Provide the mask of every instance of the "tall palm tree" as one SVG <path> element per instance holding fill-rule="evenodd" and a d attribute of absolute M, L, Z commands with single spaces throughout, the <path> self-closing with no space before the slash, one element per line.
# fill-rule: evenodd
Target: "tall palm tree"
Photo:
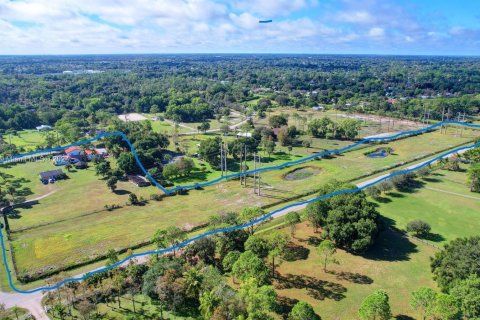
<path fill-rule="evenodd" d="M 7 131 L 6 129 L 6 133 L 8 136 L 9 140 L 9 144 L 11 144 L 11 139 L 12 135 L 15 135 L 16 134 L 16 130 L 14 129 L 8 129 Z"/>
<path fill-rule="evenodd" d="M 189 269 L 183 274 L 183 275 L 185 282 L 186 291 L 187 295 L 193 298 L 197 298 L 199 294 L 202 287 L 202 284 L 203 278 L 201 274 L 198 270 L 197 268 L 193 267 Z"/>
<path fill-rule="evenodd" d="M 13 311 L 17 320 L 19 319 L 19 315 L 18 314 L 20 310 L 20 308 L 15 305 L 16 306 L 12 307 L 12 311 Z"/>

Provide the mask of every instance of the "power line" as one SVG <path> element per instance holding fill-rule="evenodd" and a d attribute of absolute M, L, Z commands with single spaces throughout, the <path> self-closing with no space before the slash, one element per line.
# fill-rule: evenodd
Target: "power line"
<path fill-rule="evenodd" d="M 253 174 L 254 172 L 253 180 L 254 184 L 253 185 L 254 193 L 256 193 L 256 185 L 257 173 L 256 169 L 257 169 L 256 165 L 257 165 L 256 161 L 257 157 L 255 152 L 253 155 L 253 159 L 254 163 L 253 164 L 254 170 Z"/>
<path fill-rule="evenodd" d="M 220 145 L 220 163 L 221 175 L 222 177 L 227 175 L 228 168 L 227 167 L 227 156 L 228 148 L 227 144 L 222 141 Z"/>
<path fill-rule="evenodd" d="M 223 178 L 223 171 L 224 173 L 223 166 L 223 154 L 224 156 L 223 149 L 223 140 L 220 144 L 220 165 L 221 175 Z"/>
<path fill-rule="evenodd" d="M 253 156 L 254 160 L 254 183 L 253 187 L 255 195 L 256 194 L 261 195 L 261 190 L 260 183 L 261 179 L 260 175 L 260 171 L 256 172 L 258 171 L 256 170 L 261 168 L 261 156 L 255 153 Z M 258 163 L 258 168 L 257 166 Z M 258 191 L 257 189 L 258 187 Z"/>

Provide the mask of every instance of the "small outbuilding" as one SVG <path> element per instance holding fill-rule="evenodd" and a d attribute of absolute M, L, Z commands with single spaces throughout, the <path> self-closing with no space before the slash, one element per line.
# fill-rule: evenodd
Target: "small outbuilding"
<path fill-rule="evenodd" d="M 139 187 L 143 187 L 151 185 L 150 184 L 150 182 L 144 177 L 140 175 L 128 175 L 127 177 L 129 181 Z"/>
<path fill-rule="evenodd" d="M 252 133 L 250 132 L 240 132 L 235 135 L 238 137 L 252 137 Z"/>
<path fill-rule="evenodd" d="M 96 155 L 104 158 L 108 156 L 108 150 L 105 148 L 94 148 L 94 150 Z"/>
<path fill-rule="evenodd" d="M 39 125 L 41 126 L 37 126 L 36 129 L 39 131 L 47 131 L 52 129 L 52 127 L 48 125 Z"/>
<path fill-rule="evenodd" d="M 35 128 L 39 131 L 45 131 L 52 130 L 52 126 L 48 126 L 44 124 L 42 124 L 42 125 Z"/>
<path fill-rule="evenodd" d="M 42 172 L 39 173 L 40 179 L 42 182 L 46 182 L 63 178 L 65 176 L 64 172 L 60 169 L 56 169 L 58 170 L 53 170 Z"/>

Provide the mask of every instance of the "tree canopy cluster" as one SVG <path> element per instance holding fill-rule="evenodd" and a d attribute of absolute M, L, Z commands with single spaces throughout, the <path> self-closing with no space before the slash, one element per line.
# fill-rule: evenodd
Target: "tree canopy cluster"
<path fill-rule="evenodd" d="M 442 119 L 442 110 L 450 110 L 450 119 L 459 113 L 476 114 L 480 106 L 480 62 L 477 58 L 352 56 L 348 57 L 331 56 L 273 55 L 236 55 L 217 57 L 210 55 L 157 56 L 134 55 L 126 56 L 26 57 L 5 57 L 0 59 L 0 129 L 14 128 L 18 129 L 33 128 L 40 124 L 55 125 L 59 121 L 81 114 L 79 123 L 81 131 L 108 116 L 134 111 L 148 113 L 166 112 L 165 115 L 175 121 L 202 121 L 222 112 L 225 107 L 244 108 L 243 103 L 254 98 L 257 92 L 266 96 L 254 106 L 259 111 L 264 111 L 274 103 L 281 106 L 310 107 L 320 104 L 334 104 L 338 107 L 365 112 L 384 113 L 398 116 L 421 117 L 426 106 L 431 109 L 433 119 Z M 88 68 L 99 72 L 92 73 L 84 72 Z"/>
<path fill-rule="evenodd" d="M 356 192 L 352 193 L 338 195 L 319 201 L 308 204 L 306 211 L 307 217 L 314 229 L 321 228 L 325 237 L 334 241 L 335 245 L 348 251 L 355 252 L 364 252 L 373 244 L 379 229 L 379 216 L 373 203 L 369 202 L 364 192 Z M 344 185 L 337 181 L 331 181 L 321 188 L 318 196 L 322 196 L 343 189 L 354 189 L 354 186 Z"/>
<path fill-rule="evenodd" d="M 141 293 L 149 298 L 159 311 L 159 319 L 167 310 L 171 315 L 199 319 L 251 319 L 274 319 L 275 314 L 282 315 L 292 320 L 312 319 L 321 320 L 311 305 L 303 301 L 299 301 L 287 310 L 280 308 L 280 302 L 272 285 L 272 280 L 275 276 L 275 265 L 279 263 L 289 240 L 288 234 L 277 232 L 259 236 L 255 234 L 256 228 L 248 230 L 239 230 L 221 233 L 211 237 L 199 239 L 180 250 L 176 250 L 165 255 L 153 255 L 147 264 L 131 264 L 92 275 L 84 283 L 73 283 L 48 294 L 44 301 L 51 309 L 54 316 L 59 317 L 74 309 L 85 318 L 99 318 L 103 316 L 95 310 L 95 304 L 102 303 L 121 308 L 125 300 L 119 297 L 127 297 L 131 302 L 134 312 L 134 317 L 141 318 L 140 307 L 133 297 Z M 255 208 L 248 208 L 239 213 L 228 213 L 212 216 L 209 224 L 214 228 L 229 226 L 249 221 L 262 214 L 262 210 Z M 172 247 L 186 239 L 186 232 L 177 227 L 173 226 L 156 231 L 151 242 L 159 249 Z M 108 264 L 119 262 L 118 253 L 111 248 L 107 253 Z M 235 286 L 230 285 L 227 277 L 233 277 Z M 69 298 L 72 293 L 76 297 L 74 302 Z"/>

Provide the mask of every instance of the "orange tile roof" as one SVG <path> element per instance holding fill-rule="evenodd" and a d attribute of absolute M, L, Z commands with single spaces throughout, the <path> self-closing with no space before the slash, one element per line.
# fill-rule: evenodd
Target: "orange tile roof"
<path fill-rule="evenodd" d="M 66 152 L 64 153 L 69 153 L 77 150 L 81 150 L 82 149 L 78 146 L 72 146 L 68 148 L 67 147 L 64 151 Z"/>

